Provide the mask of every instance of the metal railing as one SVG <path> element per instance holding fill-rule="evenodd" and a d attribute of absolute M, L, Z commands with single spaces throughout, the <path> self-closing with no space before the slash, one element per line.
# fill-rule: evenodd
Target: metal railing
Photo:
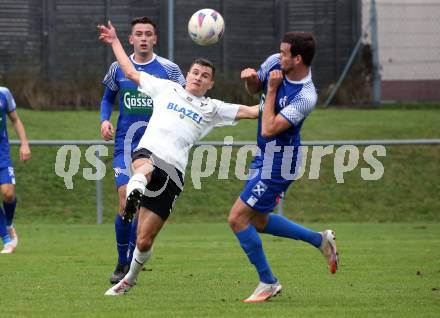
<path fill-rule="evenodd" d="M 417 145 L 440 145 L 440 139 L 402 139 L 398 140 L 386 139 L 381 140 L 335 140 L 331 141 L 327 140 L 321 141 L 304 141 L 300 144 L 303 146 L 328 146 L 333 145 L 337 146 L 344 145 L 365 146 L 372 145 L 390 145 L 394 146 Z M 75 145 L 91 146 L 94 145 L 106 145 L 110 146 L 114 145 L 114 141 L 92 140 L 30 140 L 29 143 L 32 146 L 52 146 Z M 96 198 L 97 220 L 97 224 L 102 224 L 103 214 L 103 194 L 102 179 L 98 179 L 96 182 Z M 217 146 L 226 146 L 239 147 L 249 145 L 256 145 L 256 141 L 235 141 L 230 143 L 223 141 L 200 141 L 195 144 L 195 146 L 202 146 L 206 145 Z M 278 208 L 278 214 L 283 215 L 283 203 L 281 199 Z M 21 141 L 15 140 L 11 140 L 10 145 L 19 145 Z"/>

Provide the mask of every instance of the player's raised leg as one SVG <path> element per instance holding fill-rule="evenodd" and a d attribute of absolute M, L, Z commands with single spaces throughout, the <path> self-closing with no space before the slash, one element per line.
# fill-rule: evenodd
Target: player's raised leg
<path fill-rule="evenodd" d="M 152 153 L 142 147 L 133 153 L 133 170 L 135 172 L 131 178 L 137 180 L 133 183 L 138 185 L 132 189 L 130 193 L 134 191 L 141 191 L 147 193 L 141 195 L 140 206 L 138 214 L 137 241 L 129 271 L 119 283 L 108 290 L 105 295 L 117 296 L 127 293 L 134 285 L 140 271 L 151 256 L 153 244 L 156 237 L 164 225 L 170 214 L 174 204 L 180 193 L 181 189 L 170 179 L 169 170 L 173 166 L 169 166 L 164 170 L 161 168 L 153 167 Z M 145 180 L 142 184 L 138 184 L 139 179 L 135 176 L 142 174 Z M 183 173 L 176 171 L 178 176 L 183 186 Z M 127 200 L 131 197 L 129 194 Z"/>
<path fill-rule="evenodd" d="M 261 229 L 259 228 L 260 232 L 280 237 L 288 238 L 296 240 L 300 240 L 308 243 L 318 248 L 321 246 L 322 240 L 322 235 L 318 232 L 313 231 L 292 221 L 285 217 L 277 214 L 272 213 L 269 214 L 267 224 Z"/>
<path fill-rule="evenodd" d="M 326 230 L 320 233 L 322 236 L 322 242 L 319 248 L 322 254 L 327 261 L 329 269 L 332 274 L 336 273 L 339 263 L 339 255 L 337 251 L 336 242 L 335 243 L 336 237 L 334 230 Z"/>
<path fill-rule="evenodd" d="M 143 157 L 139 158 L 133 157 L 133 161 L 132 168 L 134 172 L 129 181 L 127 185 L 126 194 L 126 202 L 123 214 L 123 218 L 130 220 L 133 218 L 137 211 L 142 197 L 145 192 L 148 183 L 151 178 L 151 175 L 154 169 L 153 163 L 151 159 Z M 132 156 L 136 156 L 135 152 Z"/>
<path fill-rule="evenodd" d="M 336 273 L 338 266 L 338 255 L 336 247 L 334 231 L 328 230 L 321 232 L 316 232 L 303 226 L 299 225 L 283 216 L 271 213 L 269 216 L 266 224 L 259 222 L 256 224 L 255 219 L 253 222 L 259 232 L 285 238 L 288 238 L 296 240 L 300 240 L 308 243 L 319 249 L 327 261 L 331 273 Z"/>

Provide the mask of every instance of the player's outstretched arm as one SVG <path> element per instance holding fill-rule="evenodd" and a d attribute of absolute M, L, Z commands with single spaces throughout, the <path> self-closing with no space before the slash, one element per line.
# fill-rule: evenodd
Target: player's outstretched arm
<path fill-rule="evenodd" d="M 247 68 L 242 70 L 241 75 L 241 79 L 245 82 L 245 86 L 248 92 L 252 94 L 257 93 L 262 89 L 260 80 L 259 79 L 256 70 L 251 68 Z"/>
<path fill-rule="evenodd" d="M 263 137 L 271 137 L 277 135 L 290 127 L 292 124 L 281 115 L 275 113 L 275 108 L 276 96 L 279 85 L 283 82 L 283 73 L 279 70 L 272 70 L 270 74 L 264 108 L 262 116 L 262 126 L 261 133 Z"/>
<path fill-rule="evenodd" d="M 26 135 L 24 126 L 15 110 L 11 112 L 7 113 L 9 118 L 10 119 L 15 130 L 20 140 L 20 148 L 19 150 L 20 160 L 25 162 L 31 158 L 31 152 Z"/>
<path fill-rule="evenodd" d="M 239 109 L 236 116 L 236 120 L 245 119 L 254 119 L 258 118 L 259 112 L 259 105 L 249 106 L 244 105 L 240 105 Z"/>
<path fill-rule="evenodd" d="M 98 25 L 99 35 L 99 39 L 103 42 L 111 45 L 116 58 L 122 70 L 127 78 L 133 81 L 138 85 L 140 81 L 140 72 L 135 69 L 129 58 L 125 52 L 116 34 L 116 30 L 113 26 L 109 20 L 108 26 L 102 25 Z"/>

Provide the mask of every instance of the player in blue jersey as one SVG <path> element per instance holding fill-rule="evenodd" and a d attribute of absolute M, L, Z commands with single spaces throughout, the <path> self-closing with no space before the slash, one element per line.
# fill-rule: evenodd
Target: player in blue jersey
<path fill-rule="evenodd" d="M 5 87 L 0 87 L 0 188 L 3 199 L 3 208 L 0 206 L 0 236 L 3 242 L 3 248 L 0 253 L 7 254 L 14 252 L 18 243 L 18 237 L 12 222 L 14 217 L 16 205 L 15 186 L 15 181 L 14 170 L 10 156 L 9 141 L 6 126 L 6 117 L 9 117 L 21 143 L 19 151 L 20 161 L 26 161 L 30 159 L 31 153 L 26 135 L 24 126 L 16 112 L 16 105 L 13 97 L 9 90 Z"/>
<path fill-rule="evenodd" d="M 281 292 L 282 286 L 272 272 L 264 253 L 261 240 L 258 233 L 264 233 L 307 242 L 319 249 L 326 259 L 332 273 L 336 273 L 338 262 L 334 232 L 330 230 L 316 232 L 301 226 L 282 216 L 272 213 L 282 193 L 286 191 L 293 180 L 297 165 L 297 160 L 300 143 L 300 131 L 305 119 L 315 107 L 317 96 L 311 75 L 311 64 L 315 51 L 315 41 L 312 33 L 302 32 L 289 32 L 284 35 L 280 48 L 280 53 L 270 56 L 261 66 L 258 72 L 253 69 L 243 69 L 241 76 L 250 92 L 263 91 L 260 103 L 260 112 L 257 137 L 258 151 L 251 165 L 250 175 L 241 194 L 231 209 L 228 222 L 249 260 L 255 267 L 258 273 L 260 282 L 251 296 L 243 301 L 248 302 L 258 302 L 265 301 Z"/>
<path fill-rule="evenodd" d="M 136 148 L 144 132 L 153 110 L 153 102 L 151 98 L 137 91 L 137 84 L 126 78 L 118 63 L 114 62 L 110 67 L 103 81 L 105 89 L 101 104 L 101 135 L 106 141 L 115 138 L 115 142 L 113 166 L 115 174 L 115 181 L 119 199 L 119 212 L 115 218 L 115 226 L 118 260 L 116 267 L 109 281 L 114 284 L 120 281 L 128 271 L 136 240 L 137 218 L 132 222 L 123 219 L 121 215 L 124 208 L 126 196 L 126 186 L 129 180 L 124 158 L 131 162 L 131 151 Z M 156 26 L 154 22 L 147 17 L 142 17 L 131 20 L 131 33 L 129 37 L 129 42 L 133 47 L 134 53 L 130 56 L 130 60 L 138 71 L 142 71 L 163 79 L 169 79 L 182 85 L 186 83 L 179 67 L 170 61 L 155 54 L 153 48 L 157 41 Z M 111 115 L 113 106 L 119 93 L 119 115 L 117 123 L 116 133 L 114 136 L 114 128 L 109 120 Z"/>

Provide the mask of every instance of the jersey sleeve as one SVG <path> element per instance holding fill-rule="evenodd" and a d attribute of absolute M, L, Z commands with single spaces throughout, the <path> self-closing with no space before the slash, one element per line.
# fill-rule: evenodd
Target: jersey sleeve
<path fill-rule="evenodd" d="M 140 72 L 140 80 L 138 88 L 138 90 L 145 94 L 146 94 L 151 97 L 154 98 L 160 93 L 172 85 L 172 84 L 173 83 L 168 80 L 157 78 L 145 72 Z"/>
<path fill-rule="evenodd" d="M 6 102 L 6 112 L 12 112 L 16 110 L 16 104 L 14 99 L 9 89 L 5 87 L 0 87 L 0 92 L 5 96 Z"/>
<path fill-rule="evenodd" d="M 316 103 L 316 99 L 311 96 L 298 96 L 293 99 L 289 104 L 280 111 L 280 115 L 290 122 L 293 126 L 297 125 L 307 117 L 311 112 L 314 108 Z"/>
<path fill-rule="evenodd" d="M 180 84 L 181 86 L 185 86 L 186 85 L 186 81 L 179 67 L 180 66 L 175 65 L 172 72 L 169 75 L 170 80 Z"/>
<path fill-rule="evenodd" d="M 100 121 L 101 123 L 106 120 L 109 120 L 111 116 L 112 111 L 115 100 L 116 100 L 117 92 L 112 90 L 107 87 L 106 86 L 104 93 L 101 103 L 100 110 Z"/>
<path fill-rule="evenodd" d="M 257 73 L 259 79 L 261 83 L 264 88 L 267 86 L 267 82 L 269 77 L 269 73 L 273 70 L 276 69 L 280 69 L 280 60 L 279 53 L 270 56 L 262 63 Z"/>
<path fill-rule="evenodd" d="M 230 125 L 234 125 L 237 123 L 236 118 L 240 105 L 227 103 L 224 102 L 219 100 L 211 100 L 212 104 L 213 102 L 217 109 L 217 110 L 213 118 L 212 125 L 212 126 L 216 127 Z"/>
<path fill-rule="evenodd" d="M 116 62 L 113 62 L 110 67 L 104 78 L 102 83 L 108 88 L 113 91 L 118 91 L 119 89 L 119 85 L 117 81 L 116 80 L 116 73 L 119 66 L 120 65 Z"/>
<path fill-rule="evenodd" d="M 184 86 L 186 85 L 186 81 L 178 65 L 174 63 L 170 62 L 168 64 L 164 64 L 164 66 L 165 70 L 168 75 L 169 80 L 170 80 L 179 84 L 182 86 Z"/>

